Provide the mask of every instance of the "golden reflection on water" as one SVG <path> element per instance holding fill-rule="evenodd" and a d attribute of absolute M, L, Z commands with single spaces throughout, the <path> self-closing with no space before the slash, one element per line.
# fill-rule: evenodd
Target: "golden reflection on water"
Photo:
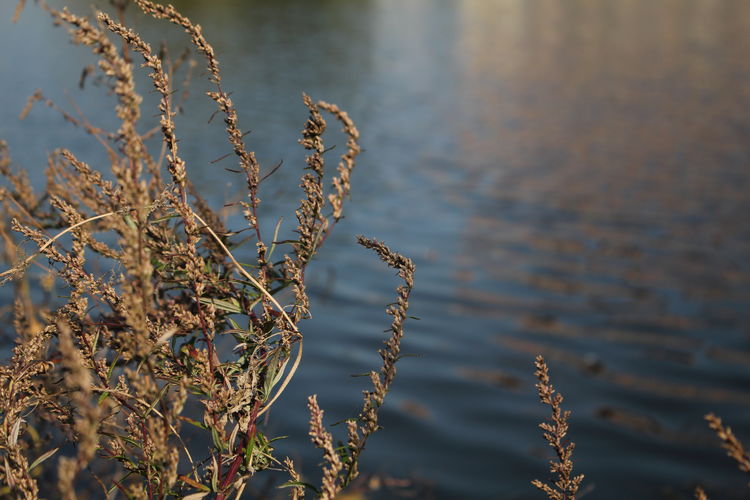
<path fill-rule="evenodd" d="M 457 126 L 467 174 L 464 195 L 482 193 L 464 232 L 453 314 L 510 320 L 510 326 L 496 337 L 505 350 L 527 354 L 544 353 L 562 364 L 627 391 L 630 402 L 653 396 L 704 404 L 750 405 L 750 395 L 740 377 L 726 377 L 723 370 L 732 366 L 738 369 L 750 359 L 750 264 L 750 195 L 750 126 L 749 3 L 740 1 L 687 0 L 567 1 L 461 1 L 462 77 L 458 91 L 468 120 Z M 639 415 L 612 409 L 596 414 L 607 422 L 653 433 L 654 425 Z M 592 354 L 597 361 L 595 371 L 589 366 Z M 681 366 L 693 366 L 687 378 Z"/>

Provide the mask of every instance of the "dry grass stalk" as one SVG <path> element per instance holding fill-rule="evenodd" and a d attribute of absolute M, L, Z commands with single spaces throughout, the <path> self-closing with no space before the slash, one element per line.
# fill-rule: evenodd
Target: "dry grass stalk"
<path fill-rule="evenodd" d="M 25 4 L 25 0 L 19 0 L 15 8 L 12 20 L 13 23 L 17 23 L 24 8 Z"/>
<path fill-rule="evenodd" d="M 696 500 L 709 500 L 708 497 L 705 492 L 701 486 L 697 486 L 695 489 L 694 493 Z"/>
<path fill-rule="evenodd" d="M 252 151 L 248 152 L 243 139 L 244 135 L 238 125 L 238 116 L 235 108 L 227 93 L 223 91 L 219 64 L 212 46 L 208 43 L 203 35 L 200 25 L 193 24 L 188 18 L 182 15 L 171 5 L 165 6 L 146 0 L 134 0 L 137 5 L 146 13 L 151 15 L 158 19 L 165 19 L 183 28 L 190 37 L 191 41 L 198 51 L 204 55 L 211 78 L 218 91 L 206 93 L 216 102 L 218 107 L 225 116 L 226 131 L 228 139 L 239 162 L 246 175 L 250 204 L 246 207 L 245 216 L 250 226 L 255 230 L 259 243 L 262 239 L 257 219 L 257 207 L 260 201 L 257 195 L 260 167 Z M 263 261 L 263 255 L 259 255 L 259 259 Z"/>
<path fill-rule="evenodd" d="M 548 368 L 542 356 L 537 356 L 535 363 L 536 369 L 535 375 L 539 381 L 536 385 L 541 402 L 550 407 L 552 414 L 548 422 L 543 422 L 538 426 L 544 431 L 543 435 L 549 446 L 553 448 L 557 457 L 557 461 L 550 461 L 550 469 L 554 482 L 547 484 L 539 480 L 532 481 L 533 485 L 545 492 L 551 500 L 574 500 L 584 476 L 582 475 L 572 476 L 573 467 L 572 454 L 576 444 L 565 440 L 568 430 L 569 411 L 562 411 L 563 396 L 555 390 L 550 380 Z"/>
<path fill-rule="evenodd" d="M 60 459 L 58 469 L 58 488 L 63 498 L 75 498 L 74 477 L 93 459 L 98 446 L 98 421 L 100 414 L 100 408 L 91 401 L 93 393 L 92 389 L 93 381 L 85 360 L 81 352 L 74 344 L 71 330 L 67 324 L 58 323 L 57 328 L 63 369 L 67 372 L 63 380 L 64 388 L 71 393 L 71 403 L 79 415 L 74 421 L 75 439 L 78 445 L 78 453 L 76 459 L 64 457 Z"/>
<path fill-rule="evenodd" d="M 721 442 L 721 446 L 727 451 L 727 455 L 733 459 L 737 464 L 740 470 L 750 475 L 750 453 L 746 451 L 742 443 L 736 437 L 730 427 L 724 425 L 721 418 L 710 412 L 705 418 L 710 428 L 714 431 Z"/>
<path fill-rule="evenodd" d="M 324 499 L 331 499 L 352 483 L 359 473 L 358 465 L 360 456 L 369 437 L 380 428 L 378 424 L 378 412 L 390 388 L 396 373 L 396 363 L 399 359 L 401 340 L 404 334 L 403 325 L 407 315 L 409 305 L 408 301 L 413 285 L 415 266 L 411 260 L 395 252 L 379 241 L 358 236 L 359 244 L 376 252 L 387 265 L 397 270 L 404 284 L 398 287 L 396 303 L 388 307 L 386 313 L 393 317 L 390 329 L 391 334 L 379 351 L 382 361 L 382 366 L 378 372 L 373 371 L 369 374 L 373 389 L 364 391 L 363 406 L 358 417 L 347 421 L 347 444 L 334 454 L 333 438 L 325 429 L 322 423 L 323 412 L 318 406 L 316 396 L 309 397 L 309 408 L 311 413 L 310 432 L 313 443 L 324 452 L 323 476 L 320 497 Z"/>
<path fill-rule="evenodd" d="M 174 119 L 173 82 L 181 61 L 171 64 L 123 22 L 126 1 L 116 0 L 117 21 L 105 13 L 97 13 L 98 24 L 68 11 L 48 8 L 56 23 L 68 26 L 73 42 L 90 47 L 117 101 L 115 108 L 121 124 L 114 134 L 95 127 L 80 112 L 75 117 L 35 91 L 24 114 L 40 100 L 102 144 L 109 158 L 112 181 L 64 148 L 49 154 L 46 190 L 36 193 L 24 171 L 14 171 L 5 144 L 0 141 L 0 173 L 8 182 L 0 190 L 0 234 L 9 268 L 0 278 L 16 282 L 13 324 L 19 340 L 9 364 L 0 367 L 0 477 L 13 497 L 30 498 L 52 494 L 50 485 L 37 483 L 35 467 L 44 468 L 45 477 L 57 476 L 57 495 L 72 499 L 82 485 L 95 483 L 131 498 L 197 497 L 208 493 L 218 500 L 241 495 L 250 479 L 265 469 L 282 466 L 291 474 L 293 499 L 304 496 L 301 478 L 290 461 L 279 461 L 257 421 L 280 396 L 295 373 L 302 355 L 301 321 L 309 316 L 305 269 L 340 218 L 358 148 L 358 132 L 348 116 L 336 106 L 302 97 L 310 113 L 301 142 L 310 153 L 301 183 L 305 196 L 296 212 L 298 238 L 284 247 L 286 253 L 273 264 L 257 223 L 259 164 L 245 146 L 233 103 L 222 88 L 218 62 L 200 27 L 174 9 L 143 0 L 134 1 L 145 13 L 180 25 L 206 60 L 214 91 L 207 93 L 224 115 L 228 140 L 244 172 L 249 200 L 243 214 L 256 236 L 257 273 L 250 273 L 234 256 L 233 234 L 190 183 L 188 161 L 179 155 Z M 326 491 L 330 497 L 357 475 L 356 463 L 366 439 L 377 427 L 377 411 L 392 381 L 412 282 L 413 264 L 376 241 L 360 240 L 398 270 L 407 285 L 400 287 L 397 305 L 388 310 L 393 315 L 392 336 L 382 351 L 383 368 L 371 376 L 374 389 L 367 394 L 359 422 L 349 421 L 350 449 L 333 468 L 324 467 Z M 165 185 L 149 148 L 152 132 L 140 132 L 141 100 L 135 87 L 130 50 L 142 58 L 158 94 L 162 152 L 173 184 Z M 323 135 L 326 126 L 319 110 L 328 111 L 343 124 L 348 146 L 329 194 L 324 187 Z M 316 442 L 326 450 L 326 461 L 335 465 L 337 454 L 323 427 L 321 409 L 311 403 Z M 210 450 L 191 449 L 182 438 L 185 424 L 206 435 Z M 47 269 L 41 280 L 46 297 L 41 302 L 30 292 L 31 264 Z M 65 443 L 75 444 L 75 456 L 59 457 L 56 470 L 47 460 Z M 12 232 L 36 245 L 36 251 L 24 257 Z M 50 429 L 51 442 L 41 443 L 32 430 L 39 425 Z M 203 409 L 198 419 L 182 415 L 188 402 Z M 280 304 L 277 293 L 292 288 L 294 304 Z M 108 38 L 111 31 L 123 43 L 119 47 Z M 34 259 L 41 254 L 49 261 L 48 267 Z M 334 213 L 325 215 L 327 199 Z"/>
<path fill-rule="evenodd" d="M 284 468 L 287 472 L 291 480 L 289 485 L 290 489 L 290 494 L 291 500 L 299 500 L 304 498 L 305 494 L 305 490 L 303 486 L 301 486 L 302 482 L 302 478 L 295 468 L 294 462 L 287 457 L 284 461 Z"/>
<path fill-rule="evenodd" d="M 359 137 L 359 132 L 347 113 L 334 104 L 320 101 L 318 107 L 325 110 L 333 115 L 343 126 L 343 131 L 347 136 L 347 151 L 341 156 L 341 160 L 337 168 L 339 176 L 332 179 L 332 184 L 335 192 L 328 195 L 329 201 L 333 210 L 333 216 L 336 221 L 342 217 L 342 210 L 344 201 L 348 195 L 350 190 L 350 175 L 354 167 L 357 157 L 361 150 L 358 143 Z"/>
<path fill-rule="evenodd" d="M 314 445 L 323 451 L 323 457 L 324 461 L 322 483 L 320 494 L 321 499 L 333 499 L 341 489 L 339 479 L 339 475 L 343 467 L 341 459 L 338 452 L 335 447 L 332 435 L 326 431 L 323 422 L 323 412 L 318 405 L 316 395 L 311 395 L 308 400 L 308 408 L 310 412 L 310 429 L 309 434 Z"/>
<path fill-rule="evenodd" d="M 32 477 L 28 451 L 29 446 L 23 438 L 24 418 L 30 410 L 45 402 L 48 394 L 38 381 L 53 369 L 53 363 L 43 360 L 49 337 L 47 331 L 37 331 L 19 341 L 8 364 L 0 367 L 0 412 L 4 418 L 0 430 L 0 452 L 3 456 L 3 461 L 0 465 L 0 482 L 10 489 L 10 494 L 18 498 L 29 499 L 36 499 L 39 491 L 37 481 Z"/>
<path fill-rule="evenodd" d="M 155 88 L 160 95 L 159 110 L 161 114 L 160 125 L 169 153 L 167 157 L 168 163 L 168 169 L 175 183 L 179 188 L 183 203 L 187 203 L 187 199 L 185 183 L 187 175 L 184 161 L 179 157 L 173 119 L 174 113 L 171 108 L 171 89 L 168 77 L 164 71 L 159 57 L 153 55 L 149 44 L 145 42 L 133 31 L 114 21 L 106 13 L 99 13 L 98 18 L 108 29 L 122 38 L 123 42 L 133 47 L 144 59 L 144 65 L 153 71 L 148 75 L 152 80 Z"/>

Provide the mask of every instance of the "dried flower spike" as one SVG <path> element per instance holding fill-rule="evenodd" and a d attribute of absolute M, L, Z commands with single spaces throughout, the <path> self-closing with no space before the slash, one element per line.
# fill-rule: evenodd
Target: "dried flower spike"
<path fill-rule="evenodd" d="M 544 438 L 554 450 L 557 456 L 557 461 L 550 461 L 550 468 L 554 481 L 551 485 L 538 480 L 533 480 L 532 484 L 546 493 L 551 500 L 574 500 L 584 476 L 580 475 L 572 477 L 573 463 L 571 458 L 576 443 L 565 441 L 568 428 L 569 411 L 562 411 L 561 407 L 563 396 L 556 392 L 550 381 L 548 368 L 541 354 L 536 359 L 535 364 L 536 368 L 535 375 L 539 381 L 536 385 L 541 402 L 551 407 L 552 415 L 548 422 L 542 422 L 539 426 L 543 431 Z"/>
<path fill-rule="evenodd" d="M 750 474 L 750 454 L 745 449 L 742 443 L 738 440 L 729 426 L 723 425 L 721 418 L 712 413 L 704 417 L 708 422 L 710 428 L 715 432 L 717 436 L 722 442 L 721 446 L 727 451 L 727 455 L 736 461 L 740 470 L 746 473 Z"/>
<path fill-rule="evenodd" d="M 347 420 L 347 445 L 340 457 L 332 452 L 332 437 L 324 428 L 322 422 L 322 414 L 314 395 L 309 399 L 309 408 L 311 413 L 310 434 L 316 447 L 323 449 L 325 462 L 322 483 L 322 498 L 333 498 L 335 494 L 349 486 L 359 473 L 358 465 L 360 456 L 369 437 L 380 428 L 378 422 L 378 412 L 382 405 L 396 374 L 396 363 L 400 357 L 400 345 L 404 332 L 403 326 L 409 306 L 408 300 L 413 286 L 415 267 L 411 260 L 392 250 L 384 244 L 376 240 L 358 236 L 358 243 L 367 248 L 374 250 L 384 262 L 398 271 L 398 275 L 403 279 L 404 284 L 398 287 L 396 303 L 388 307 L 386 313 L 393 317 L 390 329 L 391 334 L 379 351 L 383 362 L 379 371 L 370 371 L 371 390 L 364 391 L 363 405 L 358 418 Z"/>

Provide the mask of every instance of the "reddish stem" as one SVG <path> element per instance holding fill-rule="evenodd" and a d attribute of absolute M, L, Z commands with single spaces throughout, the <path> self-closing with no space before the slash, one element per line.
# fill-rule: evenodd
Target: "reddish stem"
<path fill-rule="evenodd" d="M 229 486 L 234 480 L 244 460 L 244 451 L 249 443 L 254 439 L 257 432 L 257 428 L 255 420 L 260 409 L 261 402 L 259 398 L 255 403 L 252 412 L 250 416 L 250 420 L 247 431 L 243 439 L 242 444 L 238 450 L 236 456 L 223 480 L 219 485 L 219 489 L 223 490 Z M 216 500 L 225 500 L 226 496 L 221 490 L 216 496 Z"/>

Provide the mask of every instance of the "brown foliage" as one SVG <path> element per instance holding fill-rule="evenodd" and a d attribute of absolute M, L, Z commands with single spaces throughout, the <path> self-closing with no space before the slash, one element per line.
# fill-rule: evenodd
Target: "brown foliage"
<path fill-rule="evenodd" d="M 120 15 L 96 14 L 96 20 L 44 6 L 57 24 L 67 27 L 73 42 L 90 48 L 114 97 L 119 129 L 111 133 L 93 126 L 84 117 L 65 112 L 37 90 L 30 99 L 22 118 L 40 101 L 58 112 L 106 149 L 111 180 L 64 148 L 49 154 L 46 190 L 36 193 L 23 170 L 14 171 L 5 143 L 0 143 L 0 172 L 8 184 L 0 189 L 0 235 L 9 269 L 0 274 L 2 281 L 15 283 L 14 322 L 17 344 L 9 363 L 0 367 L 0 480 L 13 498 L 37 498 L 41 486 L 48 495 L 74 499 L 81 483 L 116 489 L 132 499 L 211 494 L 217 499 L 241 494 L 249 480 L 264 469 L 280 468 L 289 472 L 292 498 L 302 498 L 305 490 L 291 460 L 278 460 L 257 422 L 283 392 L 300 363 L 303 341 L 299 323 L 310 315 L 304 271 L 339 219 L 350 190 L 350 176 L 359 152 L 359 133 L 348 115 L 337 106 L 302 96 L 310 115 L 299 142 L 309 152 L 300 185 L 304 196 L 297 210 L 296 240 L 267 246 L 258 223 L 260 164 L 244 142 L 237 111 L 222 85 L 219 63 L 201 28 L 171 6 L 133 0 L 144 13 L 180 26 L 205 61 L 214 90 L 207 92 L 223 116 L 228 141 L 244 176 L 248 198 L 241 203 L 247 226 L 255 236 L 256 265 L 250 271 L 232 255 L 237 247 L 221 218 L 197 192 L 189 179 L 189 160 L 180 156 L 176 127 L 173 76 L 181 61 L 172 64 L 122 22 L 126 1 L 113 2 Z M 324 450 L 323 498 L 331 498 L 357 476 L 357 461 L 368 436 L 377 430 L 377 413 L 394 378 L 413 275 L 413 264 L 377 241 L 360 238 L 361 244 L 376 251 L 406 281 L 389 313 L 393 316 L 392 335 L 381 352 L 383 368 L 370 376 L 374 388 L 366 393 L 360 418 L 349 422 L 349 450 L 340 456 L 323 426 L 323 412 L 311 396 L 311 434 L 314 444 Z M 151 132 L 141 132 L 141 98 L 136 90 L 132 57 L 141 58 L 159 97 L 158 116 L 169 182 L 161 177 L 162 159 L 149 152 Z M 329 113 L 342 124 L 348 142 L 329 190 L 325 188 L 323 135 L 327 126 L 321 112 Z M 213 443 L 206 457 L 182 440 L 188 424 Z M 57 478 L 57 493 L 38 483 L 36 467 Z M 43 298 L 31 292 L 36 277 L 28 269 L 33 264 L 46 270 L 40 279 Z M 34 253 L 24 257 L 14 232 L 37 246 Z M 73 444 L 76 453 L 51 460 L 61 447 Z M 280 304 L 277 292 L 290 288 L 292 304 Z M 197 420 L 183 411 L 189 403 L 203 411 Z M 271 262 L 274 247 L 287 248 L 286 254 Z M 36 428 L 48 428 L 49 441 L 40 440 Z M 51 299 L 53 290 L 64 293 L 63 302 Z M 42 254 L 50 266 L 36 262 Z"/>

